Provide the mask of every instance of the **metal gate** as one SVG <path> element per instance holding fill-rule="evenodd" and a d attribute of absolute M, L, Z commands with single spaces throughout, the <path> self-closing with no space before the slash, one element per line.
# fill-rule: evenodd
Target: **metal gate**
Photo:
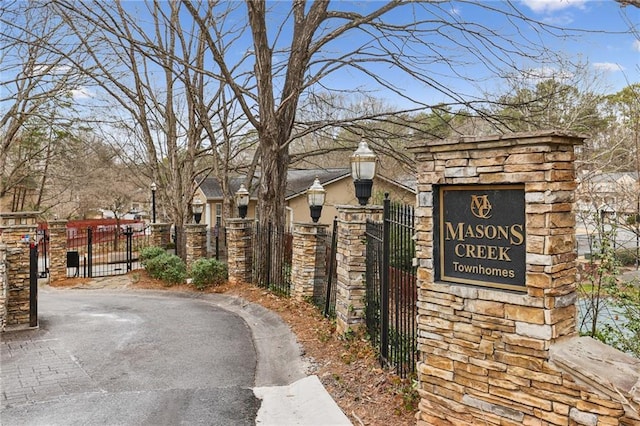
<path fill-rule="evenodd" d="M 336 294 L 337 271 L 336 270 L 337 263 L 336 259 L 337 239 L 337 218 L 334 218 L 332 231 L 326 232 L 323 230 L 326 228 L 320 228 L 319 238 L 323 240 L 320 244 L 324 244 L 324 252 L 325 256 L 324 263 L 324 267 L 325 275 L 322 281 L 318 280 L 314 286 L 313 298 L 313 302 L 322 312 L 325 317 L 330 318 L 335 317 Z"/>
<path fill-rule="evenodd" d="M 368 331 L 373 344 L 379 348 L 381 364 L 395 368 L 402 378 L 414 372 L 417 358 L 417 296 L 416 269 L 414 265 L 415 245 L 414 208 L 410 206 L 392 203 L 385 194 L 383 222 L 367 220 L 366 227 L 366 319 Z"/>
<path fill-rule="evenodd" d="M 148 245 L 148 230 L 142 226 L 125 226 L 114 225 L 112 226 L 104 226 L 81 228 L 67 228 L 67 277 L 99 277 L 125 274 L 131 270 L 140 268 L 138 261 L 138 250 Z"/>

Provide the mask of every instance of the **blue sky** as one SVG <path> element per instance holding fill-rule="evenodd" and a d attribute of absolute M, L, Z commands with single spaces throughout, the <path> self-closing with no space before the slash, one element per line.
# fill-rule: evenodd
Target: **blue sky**
<path fill-rule="evenodd" d="M 640 82 L 640 8 L 628 7 L 624 8 L 612 0 L 513 0 L 516 7 L 528 17 L 556 27 L 558 33 L 565 28 L 567 32 L 563 37 L 554 37 L 538 32 L 529 34 L 535 41 L 538 36 L 550 50 L 567 55 L 571 60 L 583 63 L 588 72 L 601 75 L 600 90 L 610 93 L 620 90 L 627 85 Z M 517 30 L 500 15 L 487 9 L 504 9 L 507 2 L 495 0 L 435 2 L 429 6 L 437 16 L 445 20 L 458 15 L 460 22 L 482 25 L 493 28 L 505 35 L 517 37 Z M 504 90 L 504 83 L 483 79 L 481 67 L 482 58 L 459 59 L 467 65 L 454 70 L 442 61 L 425 64 L 424 74 L 433 76 L 446 87 L 474 96 L 482 97 L 477 86 L 473 87 L 460 76 L 454 75 L 456 71 L 478 78 L 486 85 L 481 89 L 494 92 Z M 431 104 L 448 101 L 445 96 L 400 74 L 387 64 L 381 65 L 368 63 L 380 74 L 405 86 L 406 92 L 426 103 Z M 357 74 L 344 71 L 329 79 L 328 86 L 338 89 L 360 85 L 366 90 L 373 82 Z M 329 9 L 343 8 L 358 11 L 362 13 L 381 6 L 381 2 L 363 0 L 333 1 Z M 269 7 L 274 7 L 271 23 L 281 20 L 290 10 L 290 1 L 272 1 Z M 527 62 L 523 60 L 515 65 L 531 69 L 549 67 L 532 59 Z M 128 1 L 124 4 L 133 10 L 140 10 L 143 23 L 145 7 L 143 2 Z M 380 91 L 372 94 L 389 102 L 404 102 L 391 94 Z M 91 89 L 80 89 L 74 93 L 77 100 L 92 98 Z M 239 56 L 251 48 L 249 37 L 243 37 L 244 45 L 234 51 Z M 238 19 L 246 19 L 246 6 L 241 3 L 228 3 L 238 7 Z M 406 22 L 412 19 L 404 7 L 396 19 Z M 442 44 L 441 52 L 454 55 L 458 53 L 440 39 Z M 282 43 L 287 44 L 289 39 L 285 33 L 292 30 L 289 25 L 280 36 Z M 358 38 L 347 38 L 347 44 L 335 44 L 336 49 L 347 48 L 349 43 Z M 417 55 L 428 56 L 422 45 Z M 523 34 L 528 34 L 522 22 L 518 21 Z M 630 29 L 633 25 L 639 32 L 633 33 Z M 360 37 L 357 33 L 348 37 Z"/>
<path fill-rule="evenodd" d="M 628 6 L 624 8 L 612 0 L 522 0 L 523 10 L 534 18 L 553 25 L 586 31 L 570 39 L 549 40 L 550 45 L 555 49 L 575 57 L 583 56 L 593 70 L 602 72 L 605 79 L 612 85 L 614 90 L 618 90 L 630 83 L 640 83 L 640 9 Z M 630 26 L 635 26 L 636 33 L 631 33 Z"/>

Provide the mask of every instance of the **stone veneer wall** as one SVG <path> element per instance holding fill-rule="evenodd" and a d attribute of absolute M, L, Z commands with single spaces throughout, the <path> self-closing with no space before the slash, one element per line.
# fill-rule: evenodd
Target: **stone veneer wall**
<path fill-rule="evenodd" d="M 49 272 L 50 282 L 54 282 L 66 279 L 67 275 L 66 259 L 67 253 L 67 220 L 57 220 L 48 222 L 49 238 L 49 255 L 50 259 L 49 268 Z"/>
<path fill-rule="evenodd" d="M 291 282 L 292 284 L 292 296 L 300 300 L 311 297 L 313 297 L 315 288 L 322 285 L 326 277 L 326 248 L 328 235 L 327 231 L 328 225 L 312 223 L 295 223 L 293 229 Z"/>
<path fill-rule="evenodd" d="M 230 283 L 252 283 L 252 243 L 253 219 L 238 219 L 227 219 L 226 225 L 227 229 L 228 272 Z"/>
<path fill-rule="evenodd" d="M 4 263 L 4 269 L 6 276 L 2 291 L 5 296 L 4 303 L 4 314 L 2 318 L 3 328 L 14 327 L 28 327 L 30 323 L 30 243 L 35 242 L 38 212 L 13 212 L 0 214 L 0 243 L 5 244 Z"/>
<path fill-rule="evenodd" d="M 202 258 L 206 258 L 207 252 L 207 224 L 189 224 L 185 225 L 186 235 L 186 263 L 188 269 L 195 261 Z"/>
<path fill-rule="evenodd" d="M 343 334 L 351 330 L 355 330 L 365 325 L 366 282 L 364 277 L 366 270 L 366 241 L 365 232 L 367 219 L 382 221 L 383 208 L 379 206 L 337 206 L 338 212 L 338 230 L 336 256 L 337 281 L 336 286 L 336 330 L 337 334 Z"/>
<path fill-rule="evenodd" d="M 6 253 L 6 271 L 7 275 L 6 304 L 6 313 L 5 328 L 29 326 L 30 320 L 30 272 L 29 245 L 25 247 L 8 247 Z"/>
<path fill-rule="evenodd" d="M 171 228 L 171 224 L 163 223 L 155 223 L 150 225 L 151 229 L 151 246 L 158 247 L 166 248 L 169 244 L 171 240 L 171 236 L 170 234 Z"/>
<path fill-rule="evenodd" d="M 417 425 L 618 425 L 625 414 L 623 407 L 616 399 L 578 383 L 573 375 L 559 369 L 549 358 L 552 344 L 576 337 L 576 286 L 574 192 L 576 187 L 574 169 L 574 145 L 581 143 L 583 138 L 547 133 L 505 135 L 494 138 L 465 138 L 432 142 L 413 147 L 418 167 L 418 189 L 416 214 L 418 273 L 419 389 L 420 401 Z M 524 184 L 526 224 L 526 293 L 521 293 L 434 281 L 434 184 L 504 184 L 508 183 Z"/>

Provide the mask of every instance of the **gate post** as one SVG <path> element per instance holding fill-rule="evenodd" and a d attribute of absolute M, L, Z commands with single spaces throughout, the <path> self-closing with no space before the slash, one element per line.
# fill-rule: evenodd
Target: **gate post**
<path fill-rule="evenodd" d="M 159 247 L 166 248 L 169 244 L 171 240 L 170 229 L 171 231 L 171 224 L 167 223 L 153 223 L 150 225 L 151 229 L 151 245 L 155 247 Z"/>
<path fill-rule="evenodd" d="M 313 297 L 315 285 L 322 285 L 326 275 L 326 244 L 325 240 L 327 233 L 328 225 L 312 223 L 295 223 L 293 229 L 293 247 L 291 273 L 292 294 L 297 299 L 302 300 L 305 298 Z"/>
<path fill-rule="evenodd" d="M 201 258 L 205 258 L 207 253 L 206 239 L 207 235 L 206 224 L 185 224 L 186 238 L 186 264 L 188 269 L 195 261 Z"/>
<path fill-rule="evenodd" d="M 48 222 L 49 234 L 49 254 L 50 258 L 49 273 L 50 282 L 53 282 L 65 279 L 67 274 L 66 260 L 67 256 L 67 232 L 66 228 L 67 224 L 67 220 L 56 220 Z"/>
<path fill-rule="evenodd" d="M 37 223 L 36 223 L 39 212 L 0 213 L 0 242 L 6 246 L 6 256 L 5 260 L 6 282 L 5 321 L 6 327 L 19 329 L 29 327 L 32 322 L 30 314 L 32 310 L 31 304 L 36 302 L 32 300 L 31 277 L 31 243 L 35 243 L 36 239 Z"/>
<path fill-rule="evenodd" d="M 366 283 L 365 279 L 366 267 L 366 219 L 381 221 L 383 210 L 381 206 L 337 206 L 338 212 L 338 223 L 337 266 L 336 301 L 336 329 L 338 334 L 343 334 L 347 332 L 364 326 L 365 320 Z"/>
<path fill-rule="evenodd" d="M 234 218 L 227 220 L 226 224 L 227 228 L 227 236 L 228 268 L 229 282 L 233 284 L 244 283 L 252 283 L 252 241 L 253 219 L 246 219 Z"/>

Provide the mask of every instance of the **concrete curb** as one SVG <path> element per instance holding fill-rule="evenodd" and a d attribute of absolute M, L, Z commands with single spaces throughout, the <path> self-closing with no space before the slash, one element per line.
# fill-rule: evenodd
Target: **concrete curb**
<path fill-rule="evenodd" d="M 275 426 L 291 426 L 295 425 L 314 426 L 339 426 L 352 424 L 335 402 L 329 395 L 316 375 L 306 377 L 287 386 L 275 387 L 258 387 L 253 389 L 255 395 L 262 400 L 262 404 L 258 412 L 256 420 L 256 425 Z"/>

